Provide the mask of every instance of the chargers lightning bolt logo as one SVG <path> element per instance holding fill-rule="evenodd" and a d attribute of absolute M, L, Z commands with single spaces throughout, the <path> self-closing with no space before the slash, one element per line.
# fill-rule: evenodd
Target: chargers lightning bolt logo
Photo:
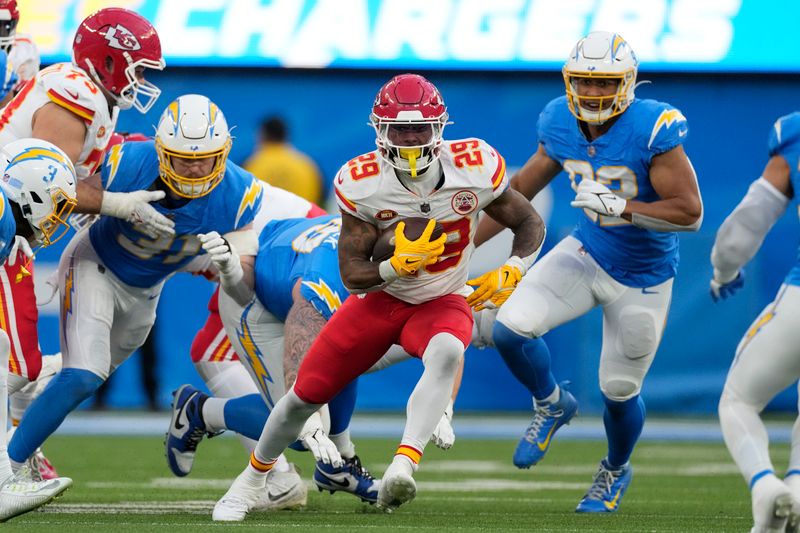
<path fill-rule="evenodd" d="M 686 122 L 686 119 L 678 109 L 669 109 L 661 112 L 653 128 L 650 139 L 648 143 L 648 149 L 650 148 L 660 130 L 664 127 L 668 128 L 672 126 L 673 123 L 682 122 Z"/>
<path fill-rule="evenodd" d="M 114 178 L 118 169 L 123 154 L 122 150 L 123 144 L 117 144 L 111 148 L 107 156 L 106 165 L 109 169 L 106 188 L 110 185 Z"/>
<path fill-rule="evenodd" d="M 254 209 L 262 197 L 263 189 L 258 181 L 253 181 L 253 183 L 246 189 L 241 201 L 235 220 L 235 227 L 238 227 L 239 220 L 248 208 L 252 208 Z"/>
<path fill-rule="evenodd" d="M 236 331 L 239 342 L 243 349 L 244 353 L 238 355 L 246 357 L 246 361 L 257 378 L 258 384 L 265 396 L 267 405 L 271 410 L 274 406 L 274 402 L 269 393 L 269 384 L 274 382 L 268 371 L 265 367 L 263 363 L 262 355 L 251 334 L 247 319 L 250 310 L 255 302 L 253 302 L 247 306 L 242 314 L 240 322 L 240 326 Z"/>
<path fill-rule="evenodd" d="M 320 279 L 318 283 L 310 281 L 303 281 L 302 284 L 312 290 L 327 306 L 328 310 L 331 314 L 337 310 L 342 305 L 342 301 L 338 293 L 326 284 L 324 280 Z"/>

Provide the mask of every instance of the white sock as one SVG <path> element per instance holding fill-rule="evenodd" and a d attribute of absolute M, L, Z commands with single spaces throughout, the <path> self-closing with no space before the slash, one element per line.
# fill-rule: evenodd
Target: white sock
<path fill-rule="evenodd" d="M 350 459 L 356 455 L 355 450 L 355 446 L 351 439 L 349 427 L 342 432 L 336 435 L 329 435 L 330 440 L 335 444 L 339 452 L 344 459 Z"/>
<path fill-rule="evenodd" d="M 536 407 L 537 403 L 543 405 L 549 405 L 559 401 L 560 397 L 560 388 L 557 384 L 554 390 L 549 396 L 538 402 L 534 397 L 533 402 L 534 407 Z"/>
<path fill-rule="evenodd" d="M 0 329 L 0 427 L 6 429 L 8 426 L 8 380 L 9 372 L 8 368 L 10 353 L 10 342 L 5 332 Z M 5 439 L 0 438 L 0 480 L 5 481 L 13 475 L 11 462 L 7 452 L 7 444 Z"/>
<path fill-rule="evenodd" d="M 290 465 L 285 455 L 281 454 L 277 459 L 274 466 L 273 465 L 273 470 L 277 472 L 288 472 L 291 470 Z"/>
<path fill-rule="evenodd" d="M 202 416 L 208 431 L 214 432 L 226 429 L 224 417 L 224 409 L 228 400 L 225 398 L 217 398 L 209 397 L 204 403 L 202 409 Z"/>
<path fill-rule="evenodd" d="M 440 333 L 431 338 L 423 354 L 424 371 L 410 397 L 407 404 L 407 421 L 401 443 L 412 447 L 422 453 L 448 404 L 460 358 L 463 356 L 464 346 L 456 337 L 448 333 Z"/>

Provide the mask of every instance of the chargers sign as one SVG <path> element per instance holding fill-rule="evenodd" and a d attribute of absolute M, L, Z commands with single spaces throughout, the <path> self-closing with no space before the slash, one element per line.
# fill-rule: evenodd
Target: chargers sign
<path fill-rule="evenodd" d="M 630 42 L 646 70 L 790 71 L 800 69 L 800 56 L 794 54 L 792 22 L 800 17 L 800 3 L 792 0 L 208 0 L 118 0 L 113 4 L 137 11 L 151 20 L 159 31 L 168 65 L 202 65 L 371 68 L 497 69 L 532 70 L 559 68 L 575 42 L 590 30 L 601 29 L 617 32 Z M 20 0 L 20 30 L 33 34 L 46 62 L 68 60 L 73 32 L 83 17 L 106 4 L 103 0 Z"/>

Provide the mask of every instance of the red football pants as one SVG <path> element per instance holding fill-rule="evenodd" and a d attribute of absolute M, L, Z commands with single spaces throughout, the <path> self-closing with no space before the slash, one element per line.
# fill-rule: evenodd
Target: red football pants
<path fill-rule="evenodd" d="M 460 340 L 466 348 L 471 339 L 473 323 L 472 313 L 463 296 L 451 294 L 420 304 L 410 304 L 380 291 L 367 294 L 364 298 L 350 296 L 326 324 L 302 361 L 294 389 L 299 398 L 308 403 L 317 404 L 326 404 L 354 379 L 363 373 L 382 357 L 393 344 L 399 344 L 410 354 L 416 357 L 422 356 L 431 338 L 440 333 L 450 333 Z"/>

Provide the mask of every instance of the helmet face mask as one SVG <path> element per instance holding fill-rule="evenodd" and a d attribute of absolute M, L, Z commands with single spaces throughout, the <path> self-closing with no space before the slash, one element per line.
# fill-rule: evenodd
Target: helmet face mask
<path fill-rule="evenodd" d="M 394 77 L 382 87 L 376 98 L 370 120 L 376 132 L 376 144 L 383 159 L 396 169 L 416 177 L 434 163 L 439 156 L 443 131 L 448 119 L 446 108 L 439 92 L 434 85 L 422 76 L 411 74 L 405 74 Z"/>
<path fill-rule="evenodd" d="M 75 177 L 74 167 L 68 157 L 53 144 L 37 139 L 22 139 L 8 144 L 1 151 L 2 159 L 5 169 L 0 183 L 0 187 L 10 202 L 17 205 L 22 216 L 28 224 L 35 240 L 43 246 L 48 246 L 63 237 L 69 230 L 68 218 L 76 204 Z"/>
<path fill-rule="evenodd" d="M 638 67 L 638 60 L 629 45 L 621 36 L 607 32 L 591 32 L 577 43 L 562 70 L 565 84 L 569 110 L 580 120 L 587 123 L 602 124 L 611 118 L 624 112 L 634 100 L 634 92 Z"/>
<path fill-rule="evenodd" d="M 16 0 L 0 0 L 0 48 L 7 53 L 9 53 L 14 44 L 16 33 L 16 29 L 19 22 L 19 12 Z"/>
<path fill-rule="evenodd" d="M 163 70 L 165 63 L 162 55 L 159 37 L 152 25 L 146 19 L 131 11 L 120 8 L 105 8 L 87 17 L 78 28 L 73 44 L 73 63 L 88 72 L 94 81 L 103 87 L 121 109 L 135 108 L 143 113 L 147 112 L 155 102 L 161 91 L 153 84 L 144 79 L 144 69 Z"/>
<path fill-rule="evenodd" d="M 232 145 L 232 141 L 225 117 L 216 105 L 202 95 L 183 95 L 169 105 L 162 115 L 157 128 L 155 141 L 159 162 L 160 176 L 162 180 L 173 193 L 184 198 L 198 198 L 209 194 L 221 181 L 224 175 L 228 155 Z"/>

